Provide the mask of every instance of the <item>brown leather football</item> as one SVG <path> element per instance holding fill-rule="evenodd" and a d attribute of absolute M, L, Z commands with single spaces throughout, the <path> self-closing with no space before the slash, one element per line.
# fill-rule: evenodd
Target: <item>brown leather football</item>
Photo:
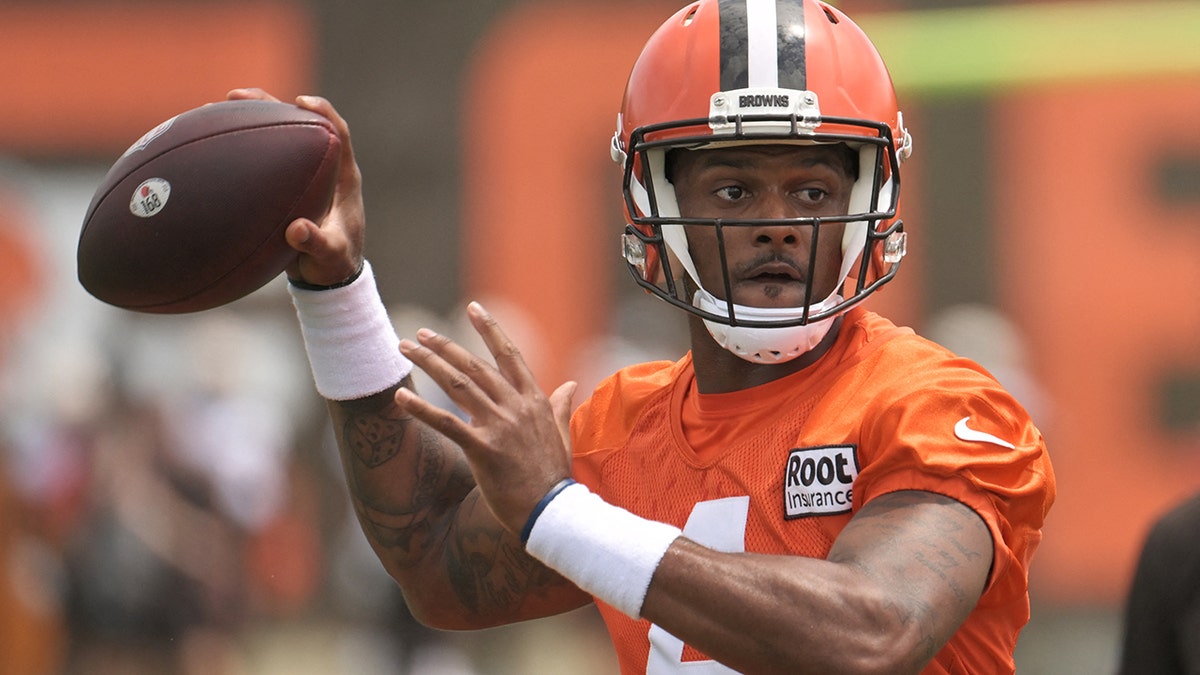
<path fill-rule="evenodd" d="M 121 308 L 149 313 L 187 313 L 214 308 L 245 296 L 277 277 L 296 256 L 283 237 L 289 223 L 301 217 L 317 220 L 329 210 L 337 177 L 341 143 L 330 120 L 292 104 L 242 99 L 210 104 L 180 114 L 146 133 L 115 162 L 96 191 L 83 222 L 77 250 L 78 280 L 97 299 Z"/>

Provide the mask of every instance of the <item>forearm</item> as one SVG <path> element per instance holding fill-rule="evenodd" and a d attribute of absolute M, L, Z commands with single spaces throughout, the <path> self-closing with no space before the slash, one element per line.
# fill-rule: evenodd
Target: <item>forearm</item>
<path fill-rule="evenodd" d="M 454 445 L 413 418 L 401 415 L 392 401 L 393 388 L 363 399 L 328 402 L 350 497 L 363 533 L 384 566 L 401 587 L 414 614 L 425 623 L 444 627 L 471 628 L 496 622 L 498 617 L 512 614 L 520 604 L 516 590 L 502 588 L 493 579 L 497 576 L 516 584 L 516 579 L 533 577 L 535 563 L 522 554 L 486 509 L 477 509 L 477 498 L 471 494 L 475 485 L 462 454 Z"/>
<path fill-rule="evenodd" d="M 362 275 L 328 290 L 291 288 L 318 392 L 327 400 L 351 500 L 364 534 L 383 564 L 400 585 L 415 616 L 434 626 L 468 628 L 521 618 L 536 605 L 524 596 L 535 593 L 549 574 L 527 557 L 486 508 L 474 508 L 474 479 L 462 453 L 454 443 L 416 419 L 402 413 L 393 396 L 401 384 L 411 389 L 411 364 L 398 352 L 398 339 L 378 295 L 369 264 L 364 264 Z M 495 579 L 503 579 L 509 587 L 497 590 Z"/>
<path fill-rule="evenodd" d="M 443 541 L 456 507 L 474 487 L 469 471 L 459 452 L 441 437 L 426 430 L 414 419 L 400 415 L 393 402 L 394 387 L 369 397 L 347 401 L 329 401 L 328 405 L 351 499 L 365 535 L 389 571 L 414 567 L 427 556 L 432 546 Z"/>
<path fill-rule="evenodd" d="M 505 530 L 482 502 L 463 454 L 453 443 L 412 417 L 402 415 L 393 402 L 394 387 L 372 396 L 357 400 L 328 402 L 350 496 L 364 535 L 391 576 L 398 582 L 415 617 L 429 625 L 450 629 L 481 628 L 560 612 L 589 602 L 591 598 L 526 554 L 518 538 Z"/>
<path fill-rule="evenodd" d="M 841 532 L 825 560 L 802 556 L 735 553 L 721 533 L 703 526 L 696 528 L 695 537 L 716 547 L 705 547 L 670 526 L 643 519 L 604 501 L 581 486 L 571 486 L 550 501 L 534 522 L 527 551 L 630 617 L 647 619 L 671 636 L 650 632 L 650 642 L 674 638 L 739 671 L 750 673 L 900 673 L 920 671 L 957 630 L 980 598 L 992 559 L 992 541 L 986 525 L 974 511 L 955 500 L 932 493 L 913 491 L 884 494 L 864 506 Z M 672 647 L 651 653 L 662 658 Z"/>
<path fill-rule="evenodd" d="M 745 673 L 894 673 L 917 672 L 943 642 L 921 634 L 927 628 L 919 603 L 900 604 L 893 596 L 895 591 L 882 588 L 875 580 L 853 567 L 813 558 L 717 552 L 681 537 L 670 547 L 656 571 L 642 610 L 642 616 L 714 659 Z"/>

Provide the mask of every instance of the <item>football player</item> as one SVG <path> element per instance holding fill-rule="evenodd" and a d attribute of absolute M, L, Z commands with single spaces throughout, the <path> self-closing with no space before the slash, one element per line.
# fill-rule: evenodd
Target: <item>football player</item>
<path fill-rule="evenodd" d="M 363 530 L 419 620 L 449 629 L 480 628 L 559 613 L 595 602 L 607 624 L 623 673 L 992 673 L 1013 672 L 1017 635 L 1030 616 L 1026 575 L 1056 488 L 1042 436 L 1021 405 L 980 367 L 865 309 L 861 301 L 894 276 L 905 254 L 905 230 L 897 216 L 901 164 L 913 149 L 888 72 L 871 42 L 845 14 L 817 0 L 697 0 L 671 17 L 650 37 L 630 75 L 610 153 L 623 170 L 624 256 L 636 282 L 687 317 L 691 349 L 676 361 L 639 364 L 612 374 L 572 413 L 573 382 L 544 395 L 513 344 L 483 307 L 471 303 L 467 314 L 491 353 L 482 357 L 427 329 L 401 342 L 393 333 L 363 255 L 363 209 L 346 122 L 322 99 L 299 99 L 338 124 L 347 154 L 334 212 L 323 222 L 296 221 L 287 232 L 300 255 L 291 286 L 318 390 L 329 401 L 350 490 Z M 409 375 L 414 364 L 430 374 L 465 416 L 440 408 L 413 392 Z"/>

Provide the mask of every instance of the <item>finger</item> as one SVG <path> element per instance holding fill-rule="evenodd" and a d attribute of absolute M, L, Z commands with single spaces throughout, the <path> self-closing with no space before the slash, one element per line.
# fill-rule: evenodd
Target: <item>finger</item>
<path fill-rule="evenodd" d="M 297 96 L 295 101 L 298 106 L 317 113 L 329 119 L 343 141 L 348 144 L 350 137 L 349 125 L 328 99 L 319 96 L 307 95 Z"/>
<path fill-rule="evenodd" d="M 341 156 L 342 170 L 339 177 L 339 184 L 352 178 L 357 171 L 349 126 L 347 122 L 325 97 L 307 95 L 297 97 L 296 104 L 304 108 L 322 115 L 331 121 L 338 135 L 341 145 Z"/>
<path fill-rule="evenodd" d="M 335 227 L 322 228 L 309 219 L 298 219 L 290 223 L 285 232 L 285 239 L 289 245 L 300 254 L 287 270 L 289 278 L 301 280 L 315 285 L 327 285 L 339 283 L 350 277 L 358 267 L 353 257 L 347 254 L 348 244 L 343 230 Z"/>
<path fill-rule="evenodd" d="M 340 174 L 340 182 L 348 179 L 351 172 L 350 167 L 356 167 L 351 141 L 348 123 L 336 110 L 330 102 L 323 97 L 308 95 L 302 95 L 295 98 L 295 105 L 316 112 L 329 119 L 333 125 L 341 143 L 341 158 L 345 168 Z M 260 88 L 235 88 L 226 93 L 226 97 L 230 100 L 262 100 L 280 102 L 280 99 Z"/>
<path fill-rule="evenodd" d="M 447 337 L 423 327 L 417 333 L 417 339 L 424 346 L 434 352 L 459 374 L 467 378 L 487 396 L 489 403 L 501 403 L 512 400 L 518 392 L 492 363 Z"/>
<path fill-rule="evenodd" d="M 571 454 L 570 421 L 572 409 L 573 398 L 578 386 L 575 381 L 568 381 L 557 388 L 551 395 L 549 399 L 555 420 L 569 458 Z"/>
<path fill-rule="evenodd" d="M 312 254 L 314 249 L 320 247 L 319 242 L 313 242 L 314 237 L 319 236 L 319 227 L 309 219 L 298 219 L 289 224 L 285 232 L 285 239 L 291 247 L 301 253 Z"/>
<path fill-rule="evenodd" d="M 319 259 L 341 257 L 345 248 L 341 232 L 333 228 L 321 228 L 311 220 L 302 218 L 291 222 L 285 232 L 285 238 L 289 245 L 298 251 Z"/>
<path fill-rule="evenodd" d="M 403 354 L 429 375 L 442 390 L 465 412 L 474 419 L 494 416 L 497 409 L 492 392 L 497 389 L 496 382 L 501 378 L 494 368 L 452 341 L 428 329 L 420 329 L 417 333 L 419 344 L 406 339 L 400 341 L 400 349 Z"/>
<path fill-rule="evenodd" d="M 399 387 L 394 395 L 394 401 L 400 409 L 421 421 L 431 428 L 441 433 L 462 447 L 473 447 L 471 442 L 472 436 L 471 430 L 459 417 L 448 411 L 428 402 L 406 387 Z"/>
<path fill-rule="evenodd" d="M 259 88 L 236 88 L 229 91 L 226 95 L 227 100 L 262 100 L 279 102 L 278 98 Z"/>
<path fill-rule="evenodd" d="M 524 361 L 519 349 L 504 332 L 497 321 L 477 302 L 472 301 L 467 308 L 468 316 L 473 326 L 482 339 L 495 360 L 497 368 L 507 382 L 520 393 L 538 390 L 536 380 Z"/>

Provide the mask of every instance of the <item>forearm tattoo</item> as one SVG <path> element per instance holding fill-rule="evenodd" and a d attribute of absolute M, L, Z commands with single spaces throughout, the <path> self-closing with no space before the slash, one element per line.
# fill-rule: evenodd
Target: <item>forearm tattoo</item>
<path fill-rule="evenodd" d="M 526 554 L 517 537 L 503 529 L 480 498 L 464 454 L 446 438 L 398 410 L 389 391 L 363 400 L 332 403 L 331 408 L 349 489 L 362 529 L 386 564 L 393 570 L 422 568 L 421 574 L 434 571 L 421 566 L 432 564 L 443 571 L 461 606 L 480 616 L 515 617 L 525 599 L 563 580 Z"/>
<path fill-rule="evenodd" d="M 347 411 L 341 431 L 341 436 L 344 446 L 368 469 L 374 469 L 396 456 L 403 443 L 411 419 L 390 419 L 382 416 L 381 411 L 361 411 L 352 409 Z"/>
<path fill-rule="evenodd" d="M 399 554 L 393 561 L 400 563 L 420 557 L 433 540 L 446 531 L 453 506 L 460 502 L 474 485 L 464 460 L 444 438 L 421 425 L 413 418 L 401 415 L 392 402 L 392 390 L 364 399 L 331 405 L 349 489 L 365 533 L 379 546 Z"/>
<path fill-rule="evenodd" d="M 510 613 L 519 608 L 524 599 L 558 579 L 545 567 L 527 555 L 516 537 L 499 527 L 467 526 L 456 530 L 447 550 L 447 570 L 460 602 L 477 614 Z M 485 508 L 473 494 L 462 508 Z"/>

